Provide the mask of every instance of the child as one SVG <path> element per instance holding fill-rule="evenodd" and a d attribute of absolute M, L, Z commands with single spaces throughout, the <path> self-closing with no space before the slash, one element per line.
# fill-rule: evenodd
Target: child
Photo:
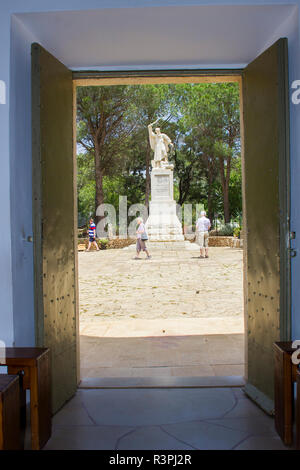
<path fill-rule="evenodd" d="M 89 234 L 89 242 L 88 247 L 86 250 L 86 251 L 90 251 L 90 248 L 92 244 L 94 244 L 96 248 L 97 251 L 99 251 L 99 249 L 96 240 L 96 227 L 93 218 L 90 219 Z"/>

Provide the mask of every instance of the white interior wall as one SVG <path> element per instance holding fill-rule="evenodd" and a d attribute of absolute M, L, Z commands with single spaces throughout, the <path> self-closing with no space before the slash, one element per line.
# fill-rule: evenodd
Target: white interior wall
<path fill-rule="evenodd" d="M 35 38 L 16 17 L 12 17 L 11 30 L 11 66 L 10 89 L 10 160 L 11 182 L 11 210 L 12 238 L 12 268 L 13 290 L 14 336 L 15 344 L 19 346 L 35 346 L 34 316 L 33 271 L 33 243 L 28 241 L 28 237 L 32 235 L 32 180 L 31 145 L 31 45 Z"/>
<path fill-rule="evenodd" d="M 7 346 L 12 345 L 14 337 L 13 328 L 12 282 L 11 243 L 11 235 L 12 231 L 11 227 L 10 206 L 10 171 L 9 148 L 9 85 L 10 65 L 9 58 L 10 24 L 7 14 L 5 23 L 0 14 L 0 80 L 4 82 L 6 93 L 4 99 L 0 105 L 0 140 L 1 144 L 0 157 L 1 166 L 0 177 L 0 196 L 1 206 L 0 229 L 0 308 L 0 341 L 4 341 Z"/>
<path fill-rule="evenodd" d="M 33 290 L 32 245 L 25 241 L 27 236 L 31 234 L 31 129 L 30 102 L 30 43 L 34 40 L 41 43 L 47 50 L 53 47 L 45 38 L 41 38 L 42 32 L 37 34 L 38 24 L 34 27 L 24 23 L 24 13 L 52 10 L 74 10 L 83 8 L 81 0 L 45 0 L 42 5 L 36 0 L 32 0 L 25 5 L 19 0 L 11 0 L 8 6 L 1 6 L 2 12 L 0 19 L 0 80 L 6 81 L 8 94 L 6 104 L 0 106 L 0 132 L 1 150 L 0 199 L 2 203 L 2 217 L 0 221 L 0 294 L 2 306 L 0 317 L 0 338 L 10 344 L 15 336 L 16 345 L 33 343 Z M 289 36 L 290 81 L 300 78 L 299 51 L 298 12 L 289 5 L 289 12 L 282 20 L 282 24 L 270 24 L 269 37 L 263 37 L 262 43 L 255 47 L 261 49 L 269 40 L 273 42 L 281 36 Z M 299 176 L 300 156 L 299 115 L 298 107 L 291 104 L 291 135 L 292 149 L 291 156 L 292 178 L 292 230 L 296 230 L 300 235 L 299 200 Z M 164 47 L 159 50 L 160 57 L 152 57 L 150 62 L 143 64 L 142 53 L 135 68 L 161 68 L 163 63 L 167 68 L 180 67 L 210 66 L 206 61 L 199 64 L 198 48 L 194 48 L 194 57 L 189 55 L 189 63 L 183 63 L 182 49 L 177 50 L 182 54 L 176 57 L 176 44 L 168 42 L 166 35 Z M 300 256 L 292 262 L 293 286 L 293 338 L 300 338 L 300 296 L 297 288 L 300 275 Z M 111 57 L 109 68 L 114 69 L 129 68 L 135 66 L 129 56 L 121 63 L 119 54 L 123 47 L 123 43 L 109 50 Z M 112 14 L 112 21 L 108 26 L 114 35 L 118 16 L 118 6 L 167 5 L 171 2 L 128 2 L 119 0 L 114 3 L 115 8 Z M 111 7 L 111 2 L 87 0 L 83 7 L 94 9 L 102 6 Z M 225 64 L 239 66 L 241 63 L 225 57 L 220 64 L 216 62 L 211 66 L 221 67 Z M 135 41 L 143 53 L 143 30 L 139 24 L 139 34 Z M 11 14 L 18 12 L 18 20 L 13 18 L 11 26 L 11 36 L 9 27 Z M 123 37 L 132 35 L 123 22 Z M 251 60 L 255 57 L 240 56 L 240 61 Z M 249 4 L 254 3 L 250 1 L 238 2 L 233 0 L 231 3 Z M 269 1 L 268 4 L 283 4 L 288 2 Z M 10 140 L 9 137 L 9 109 L 10 111 Z M 83 65 L 73 62 L 75 68 Z M 103 63 L 96 67 L 109 67 Z M 98 52 L 101 56 L 103 50 L 99 47 Z M 173 5 L 183 3 L 176 0 Z M 194 1 L 189 4 L 202 4 Z M 169 61 L 171 51 L 172 65 Z M 200 20 L 201 14 L 200 8 L 198 14 Z M 55 25 L 52 30 L 55 37 Z M 62 62 L 68 62 L 61 56 Z M 12 278 L 14 287 L 12 296 Z M 297 240 L 293 243 L 297 248 Z M 9 73 L 12 79 L 9 83 Z M 202 42 L 204 50 L 206 44 Z M 11 247 L 13 255 L 11 260 Z"/>
<path fill-rule="evenodd" d="M 117 11 L 113 8 L 93 10 L 64 12 L 30 13 L 17 15 L 24 25 L 38 37 L 41 44 L 68 67 L 74 69 L 116 69 L 200 67 L 241 68 L 258 55 L 270 38 L 292 14 L 295 9 L 292 5 L 263 5 L 218 5 L 158 7 L 130 8 L 122 8 Z"/>

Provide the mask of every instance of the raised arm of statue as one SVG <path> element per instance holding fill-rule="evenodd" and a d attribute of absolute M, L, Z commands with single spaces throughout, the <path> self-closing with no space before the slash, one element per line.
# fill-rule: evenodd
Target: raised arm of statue
<path fill-rule="evenodd" d="M 151 149 L 155 152 L 155 144 L 156 146 L 155 139 L 155 133 L 153 131 L 152 126 L 157 123 L 159 119 L 156 120 L 156 121 L 148 125 L 149 140 Z"/>
<path fill-rule="evenodd" d="M 148 129 L 151 125 L 151 127 L 156 124 L 159 120 L 159 119 L 160 118 L 156 119 L 153 123 L 149 124 Z"/>

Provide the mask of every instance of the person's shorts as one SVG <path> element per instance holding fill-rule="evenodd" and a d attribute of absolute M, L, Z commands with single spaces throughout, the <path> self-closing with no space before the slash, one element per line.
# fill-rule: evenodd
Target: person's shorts
<path fill-rule="evenodd" d="M 95 240 L 95 238 L 93 237 L 89 237 L 89 242 L 94 242 Z"/>
<path fill-rule="evenodd" d="M 204 231 L 206 232 L 197 232 L 196 237 L 196 242 L 199 246 L 201 248 L 207 248 L 208 246 L 208 241 L 209 235 L 208 231 Z"/>
<path fill-rule="evenodd" d="M 144 251 L 146 250 L 146 244 L 144 240 L 138 239 L 137 238 L 136 249 L 137 252 Z"/>

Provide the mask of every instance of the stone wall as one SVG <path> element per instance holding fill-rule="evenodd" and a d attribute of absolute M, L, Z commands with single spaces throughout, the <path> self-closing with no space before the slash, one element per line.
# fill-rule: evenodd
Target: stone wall
<path fill-rule="evenodd" d="M 212 247 L 222 247 L 226 246 L 234 248 L 243 248 L 243 240 L 235 237 L 229 236 L 209 236 L 209 246 Z M 195 234 L 185 234 L 185 239 L 191 241 L 192 243 L 195 239 Z"/>
<path fill-rule="evenodd" d="M 227 246 L 233 248 L 242 248 L 243 246 L 243 241 L 244 240 L 233 237 L 225 236 L 210 236 L 209 239 L 209 246 L 212 247 L 222 247 Z"/>
<path fill-rule="evenodd" d="M 102 249 L 118 249 L 126 247 L 136 243 L 136 239 L 134 238 L 120 239 L 117 237 L 114 239 L 109 240 L 105 240 L 102 243 L 100 239 L 96 239 L 99 248 Z M 78 251 L 85 251 L 86 248 L 87 250 L 88 244 L 88 239 L 78 239 Z M 90 249 L 92 251 L 96 250 L 96 249 L 93 244 Z"/>

